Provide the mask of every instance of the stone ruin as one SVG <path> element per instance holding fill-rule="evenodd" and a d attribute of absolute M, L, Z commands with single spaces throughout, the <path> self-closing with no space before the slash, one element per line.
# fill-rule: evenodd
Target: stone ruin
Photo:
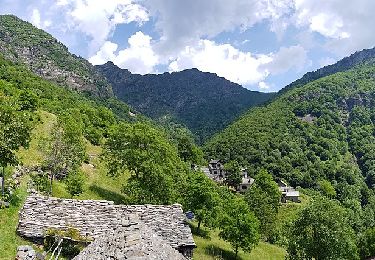
<path fill-rule="evenodd" d="M 80 253 L 86 255 L 93 253 L 89 257 L 83 258 L 79 256 L 75 259 L 178 259 L 191 258 L 195 245 L 190 228 L 185 219 L 181 206 L 177 204 L 166 206 L 144 205 L 116 205 L 110 201 L 64 199 L 35 195 L 31 195 L 27 199 L 20 213 L 17 231 L 20 236 L 30 239 L 38 243 L 42 242 L 48 229 L 56 229 L 65 230 L 71 227 L 79 230 L 81 236 L 85 236 L 95 241 Z M 155 258 L 157 255 L 172 256 L 168 258 Z M 124 254 L 122 258 L 115 258 L 120 253 Z"/>

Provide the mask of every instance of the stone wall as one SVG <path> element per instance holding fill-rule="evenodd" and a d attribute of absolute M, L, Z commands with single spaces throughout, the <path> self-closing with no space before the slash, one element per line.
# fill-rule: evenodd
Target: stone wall
<path fill-rule="evenodd" d="M 88 200 L 62 199 L 37 195 L 32 195 L 27 198 L 24 206 L 20 213 L 19 223 L 17 231 L 21 236 L 35 240 L 43 238 L 46 232 L 49 228 L 64 229 L 71 227 L 78 229 L 81 236 L 86 236 L 95 239 L 107 234 L 122 223 L 123 220 L 133 216 L 146 226 L 153 234 L 157 235 L 167 242 L 171 247 L 178 250 L 187 257 L 191 257 L 195 245 L 190 228 L 185 220 L 185 216 L 180 205 L 163 206 L 143 205 L 115 205 L 110 201 Z"/>

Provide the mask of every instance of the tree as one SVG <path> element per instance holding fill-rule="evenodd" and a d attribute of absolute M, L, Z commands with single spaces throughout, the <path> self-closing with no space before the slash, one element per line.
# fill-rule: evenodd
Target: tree
<path fill-rule="evenodd" d="M 337 202 L 329 200 L 323 197 L 317 197 L 311 204 L 301 211 L 298 217 L 292 226 L 287 250 L 289 255 L 289 259 L 315 259 L 319 260 L 332 259 L 359 259 L 356 245 L 355 234 L 348 222 L 345 211 Z"/>
<path fill-rule="evenodd" d="M 132 124 L 122 123 L 113 127 L 110 132 L 104 148 L 103 157 L 109 169 L 109 175 L 114 176 L 129 171 L 131 175 L 126 184 L 123 190 L 128 197 L 130 203 L 138 203 L 143 204 L 147 203 L 160 204 L 168 204 L 176 201 L 180 195 L 179 190 L 184 188 L 185 180 L 186 165 L 179 158 L 176 148 L 167 141 L 162 132 L 157 130 L 146 123 L 136 123 Z"/>
<path fill-rule="evenodd" d="M 256 175 L 254 183 L 250 187 L 248 191 L 246 192 L 245 197 L 251 211 L 253 211 L 260 222 L 260 228 L 261 232 L 266 239 L 269 239 L 272 234 L 274 227 L 280 203 L 281 194 L 278 188 L 278 186 L 273 179 L 273 177 L 264 170 L 262 170 Z"/>
<path fill-rule="evenodd" d="M 198 223 L 198 232 L 200 229 L 201 223 L 204 223 L 205 225 L 210 227 L 215 226 L 217 219 L 219 209 L 220 205 L 220 199 L 219 195 L 217 191 L 218 188 L 216 184 L 211 180 L 202 172 L 192 172 L 188 174 L 186 189 L 184 196 L 184 208 L 193 212 Z"/>
<path fill-rule="evenodd" d="M 76 172 L 70 172 L 65 180 L 65 182 L 67 190 L 72 197 L 76 196 L 82 193 L 83 193 L 85 180 L 84 179 L 83 173 L 80 171 Z"/>
<path fill-rule="evenodd" d="M 329 198 L 334 198 L 336 197 L 336 193 L 335 189 L 329 181 L 325 180 L 320 180 L 322 181 L 318 181 L 318 187 L 320 191 L 321 191 L 323 195 L 327 196 Z"/>
<path fill-rule="evenodd" d="M 250 211 L 246 202 L 240 197 L 235 196 L 225 208 L 225 211 L 221 217 L 220 226 L 219 225 L 220 231 L 219 236 L 223 239 L 231 244 L 234 250 L 235 254 L 235 258 L 237 258 L 239 248 L 247 252 L 251 252 L 252 248 L 258 243 L 259 239 L 259 222 L 252 212 Z"/>
<path fill-rule="evenodd" d="M 16 151 L 21 147 L 27 147 L 30 141 L 30 136 L 33 125 L 33 115 L 30 111 L 22 109 L 19 105 L 16 100 L 6 96 L 0 91 L 0 167 L 2 167 L 2 185 L 3 189 L 1 195 L 4 196 L 4 189 L 5 183 L 4 168 L 8 165 L 15 165 L 19 162 L 16 155 Z M 0 80 L 0 87 L 2 82 Z"/>
<path fill-rule="evenodd" d="M 368 229 L 360 236 L 359 243 L 359 248 L 361 259 L 369 259 L 375 255 L 375 227 L 373 227 Z"/>
<path fill-rule="evenodd" d="M 52 185 L 54 178 L 65 178 L 70 173 L 72 174 L 77 171 L 85 157 L 85 146 L 82 135 L 82 122 L 78 122 L 76 118 L 69 114 L 60 115 L 57 122 L 52 129 L 51 134 L 42 145 L 42 150 L 44 153 L 44 166 L 50 171 L 50 192 L 52 195 Z"/>
<path fill-rule="evenodd" d="M 239 164 L 235 161 L 231 161 L 227 163 L 226 163 L 224 167 L 225 173 L 226 173 L 225 178 L 225 183 L 229 186 L 236 188 L 240 185 L 242 181 L 241 170 Z"/>

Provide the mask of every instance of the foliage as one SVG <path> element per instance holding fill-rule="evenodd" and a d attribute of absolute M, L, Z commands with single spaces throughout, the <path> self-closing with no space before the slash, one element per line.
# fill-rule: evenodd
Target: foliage
<path fill-rule="evenodd" d="M 359 259 L 357 249 L 354 231 L 350 226 L 344 209 L 337 202 L 328 200 L 323 197 L 318 198 L 303 210 L 302 210 L 297 219 L 294 223 L 291 231 L 288 249 L 289 259 Z"/>
<path fill-rule="evenodd" d="M 224 167 L 225 173 L 226 173 L 225 178 L 225 183 L 229 186 L 236 188 L 237 188 L 237 186 L 241 184 L 242 180 L 240 165 L 235 161 L 231 161 L 227 163 L 226 163 Z"/>
<path fill-rule="evenodd" d="M 237 84 L 228 81 L 214 74 L 201 72 L 195 69 L 187 70 L 170 74 L 168 73 L 153 75 L 140 75 L 132 74 L 127 70 L 122 70 L 110 62 L 97 67 L 112 85 L 113 91 L 119 99 L 129 104 L 142 113 L 154 119 L 162 119 L 166 117 L 171 117 L 171 120 L 180 123 L 184 125 L 193 132 L 197 139 L 198 143 L 202 143 L 216 132 L 222 129 L 243 112 L 249 108 L 262 103 L 273 97 L 273 94 L 250 91 Z"/>
<path fill-rule="evenodd" d="M 334 198 L 336 197 L 336 193 L 335 189 L 329 181 L 325 180 L 322 180 L 317 182 L 319 190 L 321 190 L 322 194 L 328 197 L 329 198 Z"/>
<path fill-rule="evenodd" d="M 59 240 L 62 239 L 62 242 L 60 246 L 62 248 L 61 255 L 70 259 L 71 259 L 78 255 L 84 247 L 87 242 L 91 242 L 92 240 L 90 237 L 81 236 L 78 229 L 70 227 L 66 230 L 62 230 L 51 228 L 46 231 L 46 235 L 44 241 L 44 245 L 45 249 L 51 252 L 56 248 L 59 243 Z"/>
<path fill-rule="evenodd" d="M 84 190 L 85 179 L 83 173 L 80 171 L 76 171 L 78 172 L 70 172 L 65 180 L 65 182 L 67 190 L 71 196 L 72 197 L 82 194 Z"/>
<path fill-rule="evenodd" d="M 188 176 L 187 181 L 186 190 L 184 194 L 184 205 L 185 211 L 192 211 L 198 223 L 197 229 L 199 230 L 202 222 L 206 227 L 214 227 L 217 223 L 219 213 L 219 209 L 221 205 L 221 200 L 219 196 L 218 189 L 217 185 L 211 180 L 202 172 L 190 172 Z"/>
<path fill-rule="evenodd" d="M 256 175 L 254 183 L 250 187 L 246 193 L 245 196 L 248 206 L 254 213 L 260 222 L 260 232 L 266 239 L 270 238 L 275 227 L 275 223 L 278 211 L 280 206 L 280 202 L 281 194 L 278 188 L 278 186 L 273 179 L 272 175 L 268 174 L 266 170 L 262 170 Z"/>
<path fill-rule="evenodd" d="M 105 159 L 110 175 L 115 176 L 129 170 L 131 175 L 128 181 L 124 187 L 124 191 L 131 203 L 142 203 L 167 204 L 176 201 L 179 196 L 178 190 L 184 186 L 186 168 L 178 156 L 176 148 L 169 143 L 163 133 L 153 128 L 149 125 L 145 123 L 141 123 L 129 124 L 123 123 L 114 127 L 110 133 L 104 147 L 103 158 Z"/>
<path fill-rule="evenodd" d="M 368 229 L 367 229 L 360 237 L 358 245 L 361 259 L 368 259 L 374 256 L 375 254 L 375 227 L 373 227 Z"/>
<path fill-rule="evenodd" d="M 240 197 L 234 197 L 226 207 L 225 211 L 221 217 L 220 226 L 220 231 L 219 236 L 223 239 L 231 244 L 235 252 L 235 258 L 237 257 L 239 249 L 241 249 L 247 252 L 251 252 L 255 245 L 257 245 L 259 240 L 259 223 L 257 219 L 254 215 L 249 209 L 245 201 Z"/>
<path fill-rule="evenodd" d="M 32 173 L 30 176 L 33 184 L 37 191 L 38 191 L 45 194 L 49 193 L 51 189 L 51 184 L 49 181 L 49 175 L 46 173 Z"/>
<path fill-rule="evenodd" d="M 68 174 L 76 171 L 83 161 L 85 157 L 85 145 L 82 136 L 82 122 L 77 121 L 70 113 L 66 115 L 61 115 L 57 124 L 53 127 L 51 135 L 44 143 L 43 148 L 45 155 L 44 166 L 50 172 L 51 184 L 54 177 L 61 178 L 65 178 Z"/>

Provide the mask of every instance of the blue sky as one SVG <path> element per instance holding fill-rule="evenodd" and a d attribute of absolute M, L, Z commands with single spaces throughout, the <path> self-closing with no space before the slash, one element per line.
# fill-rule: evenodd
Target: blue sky
<path fill-rule="evenodd" d="M 167 71 L 177 71 L 195 67 L 200 70 L 215 73 L 252 90 L 267 91 L 276 91 L 308 72 L 332 63 L 358 50 L 375 47 L 375 40 L 373 15 L 375 11 L 375 0 L 344 1 L 340 0 L 176 0 L 25 0 L 0 0 L 0 13 L 16 15 L 47 31 L 67 46 L 71 52 L 86 58 L 93 64 L 101 64 L 110 60 L 120 67 L 128 69 L 134 73 L 161 73 Z"/>

